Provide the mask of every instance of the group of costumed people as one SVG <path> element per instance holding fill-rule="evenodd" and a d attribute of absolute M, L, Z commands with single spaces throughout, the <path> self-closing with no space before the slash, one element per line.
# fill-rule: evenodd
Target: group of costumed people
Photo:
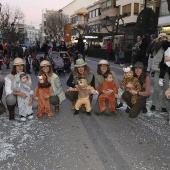
<path fill-rule="evenodd" d="M 55 106 L 55 111 L 59 113 L 59 105 L 64 99 L 65 101 L 65 95 L 62 89 L 62 86 L 59 77 L 54 73 L 53 73 L 51 65 L 48 60 L 43 60 L 40 64 L 40 71 L 38 77 L 38 81 L 39 81 L 36 88 L 34 93 L 32 86 L 31 77 L 27 74 L 25 72 L 24 68 L 25 64 L 23 59 L 17 57 L 14 61 L 12 70 L 10 74 L 9 74 L 4 78 L 5 82 L 5 88 L 6 104 L 9 114 L 9 120 L 15 120 L 15 109 L 16 105 L 18 105 L 19 111 L 19 113 L 21 121 L 25 121 L 28 119 L 26 118 L 31 119 L 35 116 L 33 116 L 33 110 L 31 109 L 38 107 L 37 116 L 39 118 L 41 118 L 45 112 L 48 116 L 52 116 L 53 114 L 51 110 L 51 104 Z"/>
<path fill-rule="evenodd" d="M 31 78 L 28 74 L 25 73 L 24 66 L 24 61 L 20 58 L 16 58 L 14 61 L 12 70 L 10 74 L 5 77 L 5 87 L 6 105 L 9 112 L 9 120 L 15 120 L 15 108 L 18 104 L 20 118 L 22 122 L 34 117 L 33 110 L 36 106 L 36 102 L 38 108 L 37 113 L 37 117 L 39 118 L 43 117 L 43 114 L 47 114 L 49 117 L 53 116 L 53 112 L 51 110 L 51 103 L 55 108 L 55 112 L 59 112 L 59 106 L 67 97 L 72 103 L 71 109 L 74 109 L 74 116 L 82 112 L 86 112 L 90 117 L 92 108 L 92 101 L 93 95 L 98 95 L 94 110 L 97 115 L 108 115 L 117 114 L 117 109 L 122 108 L 124 101 L 127 104 L 126 113 L 128 113 L 130 117 L 134 118 L 138 116 L 141 112 L 145 113 L 147 112 L 146 105 L 146 101 L 150 94 L 151 86 L 150 77 L 145 73 L 143 62 L 136 62 L 133 66 L 129 65 L 130 66 L 123 67 L 124 75 L 123 79 L 119 85 L 118 79 L 116 75 L 113 71 L 110 71 L 110 66 L 108 60 L 100 60 L 97 67 L 97 72 L 95 76 L 89 67 L 86 62 L 82 59 L 77 59 L 73 70 L 68 79 L 66 83 L 69 87 L 65 93 L 63 92 L 62 85 L 58 76 L 54 73 L 49 61 L 43 60 L 40 64 L 40 69 L 38 77 L 38 83 L 34 92 L 32 85 Z M 120 98 L 120 103 L 116 106 L 119 96 L 118 92 L 118 88 L 121 88 L 123 92 Z M 166 96 L 170 99 L 170 93 L 167 92 Z"/>

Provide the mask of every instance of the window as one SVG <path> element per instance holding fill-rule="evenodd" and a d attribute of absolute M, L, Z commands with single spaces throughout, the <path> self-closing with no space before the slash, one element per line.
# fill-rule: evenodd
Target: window
<path fill-rule="evenodd" d="M 89 18 L 92 18 L 92 11 L 90 11 L 89 14 Z"/>
<path fill-rule="evenodd" d="M 78 21 L 78 17 L 76 16 L 72 18 L 71 19 L 71 23 L 74 24 Z"/>
<path fill-rule="evenodd" d="M 107 1 L 102 3 L 102 11 L 106 10 L 112 7 L 112 0 L 107 0 Z"/>
<path fill-rule="evenodd" d="M 94 10 L 89 12 L 89 18 L 93 18 L 99 16 L 100 14 L 100 9 L 96 9 Z"/>
<path fill-rule="evenodd" d="M 100 24 L 95 24 L 97 25 L 92 25 L 91 27 L 91 31 L 94 32 L 99 32 L 100 30 Z"/>
<path fill-rule="evenodd" d="M 95 17 L 95 10 L 93 10 L 92 17 Z"/>
<path fill-rule="evenodd" d="M 122 12 L 123 16 L 125 13 L 127 16 L 131 15 L 131 4 L 127 4 L 129 5 L 122 6 Z"/>
<path fill-rule="evenodd" d="M 138 14 L 139 12 L 139 3 L 134 3 L 134 14 Z"/>
<path fill-rule="evenodd" d="M 96 16 L 99 16 L 99 9 L 96 9 Z"/>
<path fill-rule="evenodd" d="M 111 1 L 107 1 L 106 5 L 108 9 L 109 8 L 111 7 Z"/>

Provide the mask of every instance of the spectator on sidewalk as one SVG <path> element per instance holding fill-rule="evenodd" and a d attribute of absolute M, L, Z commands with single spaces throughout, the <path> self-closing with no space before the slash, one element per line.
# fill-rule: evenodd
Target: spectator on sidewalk
<path fill-rule="evenodd" d="M 137 117 L 140 113 L 142 111 L 143 113 L 147 113 L 146 102 L 147 99 L 150 93 L 151 87 L 151 83 L 150 78 L 146 73 L 144 69 L 144 66 L 142 62 L 136 62 L 134 66 L 134 76 L 138 79 L 141 86 L 141 90 L 139 91 L 134 90 L 126 91 L 122 94 L 122 97 L 127 104 L 128 105 L 126 111 L 126 113 L 129 113 L 129 117 L 133 118 Z M 132 95 L 136 95 L 135 94 L 138 96 L 137 99 L 136 103 L 133 106 L 131 101 Z M 130 88 L 134 85 L 132 83 L 128 83 L 127 87 Z"/>
<path fill-rule="evenodd" d="M 10 41 L 7 45 L 7 52 L 9 59 L 11 58 L 12 48 Z"/>
<path fill-rule="evenodd" d="M 24 57 L 23 54 L 23 49 L 21 45 L 22 44 L 19 44 L 17 50 L 18 56 L 19 58 L 23 58 Z"/>
<path fill-rule="evenodd" d="M 166 101 L 167 103 L 166 97 L 163 95 L 162 96 L 161 98 L 159 97 L 161 92 L 163 91 L 163 94 L 165 93 L 165 92 L 169 87 L 169 76 L 167 72 L 165 73 L 163 86 L 160 86 L 159 84 L 159 80 L 160 70 L 159 65 L 162 59 L 164 54 L 164 50 L 162 46 L 162 43 L 167 40 L 167 35 L 164 33 L 160 33 L 156 40 L 159 42 L 156 42 L 154 51 L 153 56 L 154 56 L 152 62 L 152 70 L 155 72 L 154 77 L 154 87 L 152 97 L 152 105 L 150 109 L 151 111 L 155 111 L 158 103 L 158 101 L 162 112 L 167 112 L 166 105 Z"/>
<path fill-rule="evenodd" d="M 91 70 L 88 66 L 86 62 L 82 59 L 77 59 L 76 62 L 75 67 L 73 71 L 69 77 L 67 81 L 67 84 L 69 87 L 76 88 L 77 82 L 79 78 L 85 78 L 88 84 L 92 86 L 93 88 L 95 85 L 95 81 L 94 76 Z M 74 104 L 75 106 L 76 101 L 78 98 L 78 92 L 76 91 L 70 91 L 68 90 L 65 94 L 68 99 L 72 102 L 72 109 L 74 109 Z M 86 110 L 84 106 L 84 105 L 79 109 L 83 112 L 86 112 Z M 91 94 L 90 99 L 92 102 L 92 96 Z"/>
<path fill-rule="evenodd" d="M 85 60 L 85 52 L 84 54 L 85 48 L 84 43 L 82 38 L 79 38 L 78 40 L 77 47 L 78 53 L 80 53 L 83 57 L 84 62 Z"/>
<path fill-rule="evenodd" d="M 150 43 L 148 48 L 147 51 L 149 57 L 148 60 L 147 72 L 150 74 L 151 74 L 151 68 L 153 56 L 155 45 L 156 41 L 155 40 L 156 36 L 157 35 L 153 34 L 150 36 L 151 42 L 152 43 Z"/>
<path fill-rule="evenodd" d="M 108 41 L 107 46 L 107 60 L 110 61 L 112 52 L 112 45 L 110 41 Z"/>
<path fill-rule="evenodd" d="M 120 56 L 119 58 L 120 52 L 120 45 L 119 44 L 115 44 L 115 50 L 114 48 L 115 58 L 115 64 L 120 64 Z"/>
<path fill-rule="evenodd" d="M 104 76 L 105 74 L 110 72 L 110 69 L 109 64 L 107 60 L 103 60 L 103 59 L 99 61 L 97 69 L 97 74 L 95 76 L 95 89 L 98 89 L 103 82 L 105 81 Z M 106 104 L 106 109 L 105 111 L 101 113 L 99 107 L 100 109 L 99 104 L 98 98 L 95 105 L 95 113 L 98 115 L 104 114 L 105 115 L 110 115 L 112 114 L 109 109 L 108 102 Z M 114 72 L 111 71 L 111 72 L 113 76 L 113 81 L 116 85 L 118 89 L 119 85 L 118 79 Z M 109 90 L 106 92 L 104 93 L 108 94 L 113 93 Z"/>
<path fill-rule="evenodd" d="M 149 40 L 148 39 L 148 35 L 146 34 L 142 36 L 142 42 L 139 46 L 140 50 L 138 57 L 139 55 L 138 61 L 142 62 L 144 65 L 145 68 L 147 65 L 148 57 L 147 56 L 147 52 L 146 54 Z"/>
<path fill-rule="evenodd" d="M 124 64 L 124 55 L 125 51 L 124 46 L 121 46 L 120 49 L 119 57 L 120 61 L 120 66 L 123 66 Z"/>
<path fill-rule="evenodd" d="M 4 59 L 6 57 L 7 53 L 7 45 L 4 41 L 3 45 L 3 49 Z"/>
<path fill-rule="evenodd" d="M 61 41 L 61 43 L 59 47 L 59 51 L 67 51 L 67 49 L 65 41 L 63 41 L 65 40 Z"/>
<path fill-rule="evenodd" d="M 132 47 L 132 55 L 131 64 L 133 64 L 137 62 L 137 60 L 138 62 L 140 57 L 139 53 L 140 55 L 140 50 L 139 46 L 142 44 L 142 40 L 140 36 L 137 36 L 137 40 L 136 44 Z"/>

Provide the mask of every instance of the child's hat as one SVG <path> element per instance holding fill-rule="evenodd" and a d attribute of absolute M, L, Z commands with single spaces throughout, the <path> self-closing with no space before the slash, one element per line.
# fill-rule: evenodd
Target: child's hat
<path fill-rule="evenodd" d="M 129 65 L 131 66 L 123 67 L 123 71 L 126 72 L 127 72 L 131 71 L 132 65 Z"/>

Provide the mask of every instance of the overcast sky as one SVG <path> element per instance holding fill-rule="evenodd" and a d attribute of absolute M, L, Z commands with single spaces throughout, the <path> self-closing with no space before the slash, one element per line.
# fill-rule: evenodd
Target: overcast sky
<path fill-rule="evenodd" d="M 2 7 L 3 9 L 3 5 L 8 4 L 12 7 L 18 7 L 24 12 L 25 16 L 25 23 L 28 24 L 40 24 L 41 22 L 41 20 L 42 10 L 46 8 L 50 10 L 58 10 L 65 6 L 74 0 L 0 0 L 1 5 L 2 3 Z"/>

